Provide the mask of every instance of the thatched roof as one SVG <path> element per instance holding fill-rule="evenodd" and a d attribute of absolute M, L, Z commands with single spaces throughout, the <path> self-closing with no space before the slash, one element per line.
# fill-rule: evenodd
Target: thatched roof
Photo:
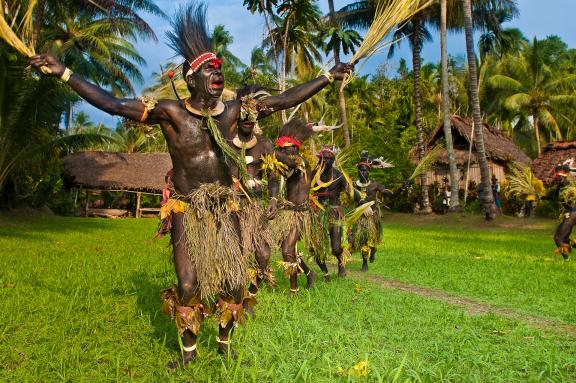
<path fill-rule="evenodd" d="M 503 132 L 490 128 L 485 122 L 483 125 L 484 141 L 486 153 L 489 159 L 505 162 L 515 161 L 527 165 L 531 165 L 531 159 L 524 153 L 513 143 L 512 139 Z M 451 116 L 451 123 L 456 160 L 458 164 L 464 164 L 468 159 L 468 154 L 470 139 L 472 132 L 472 120 L 458 116 Z M 444 141 L 444 125 L 443 121 L 435 130 L 430 133 L 425 143 L 427 148 L 433 147 L 438 140 Z M 448 164 L 448 159 L 447 152 L 445 149 L 441 152 L 437 162 Z M 476 156 L 475 145 L 473 145 L 471 162 L 477 162 Z M 413 148 L 410 153 L 412 157 L 416 157 L 417 152 L 417 148 Z"/>
<path fill-rule="evenodd" d="M 576 141 L 556 141 L 548 144 L 543 150 L 541 155 L 532 162 L 532 170 L 535 176 L 546 184 L 552 183 L 553 179 L 554 168 L 559 163 L 561 163 L 570 158 L 576 158 Z"/>
<path fill-rule="evenodd" d="M 90 189 L 108 189 L 134 191 L 161 192 L 165 183 L 164 179 L 165 175 L 172 167 L 172 163 L 168 153 L 119 153 L 92 151 L 87 151 L 66 156 L 63 160 L 63 165 L 67 186 L 80 186 Z"/>

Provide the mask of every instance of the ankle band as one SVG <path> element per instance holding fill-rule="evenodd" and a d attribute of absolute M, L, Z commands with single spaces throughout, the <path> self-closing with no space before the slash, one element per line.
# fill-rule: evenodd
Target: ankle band
<path fill-rule="evenodd" d="M 221 340 L 217 335 L 216 339 L 219 344 L 225 344 L 227 345 L 231 342 L 228 340 Z"/>
<path fill-rule="evenodd" d="M 197 346 L 197 344 L 195 344 L 189 347 L 187 347 L 183 346 L 183 351 L 187 352 L 191 352 L 195 350 L 196 350 Z"/>

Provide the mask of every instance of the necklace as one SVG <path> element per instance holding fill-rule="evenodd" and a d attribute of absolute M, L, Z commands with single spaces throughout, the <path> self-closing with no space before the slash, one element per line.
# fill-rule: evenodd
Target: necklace
<path fill-rule="evenodd" d="M 249 141 L 245 142 L 241 141 L 238 136 L 236 133 L 236 135 L 232 141 L 235 147 L 241 149 L 245 147 L 247 149 L 251 149 L 256 145 L 258 141 L 256 136 L 252 135 L 252 137 Z"/>
<path fill-rule="evenodd" d="M 360 182 L 360 180 L 356 180 L 357 187 L 358 186 L 363 188 L 368 186 L 371 182 L 369 179 L 366 183 L 364 183 Z"/>
<path fill-rule="evenodd" d="M 215 116 L 219 115 L 223 112 L 225 108 L 225 104 L 222 101 L 218 100 L 216 105 L 214 108 L 208 109 L 208 114 L 211 116 Z M 184 102 L 185 107 L 189 112 L 199 116 L 203 116 L 204 112 L 201 110 L 195 108 L 190 104 L 189 99 L 188 97 Z"/>

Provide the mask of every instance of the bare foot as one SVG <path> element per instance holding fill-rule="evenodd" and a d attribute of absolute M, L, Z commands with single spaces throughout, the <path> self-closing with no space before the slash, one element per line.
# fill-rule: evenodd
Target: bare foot
<path fill-rule="evenodd" d="M 338 274 L 339 278 L 345 278 L 347 274 L 345 267 L 343 265 L 339 265 L 338 268 Z"/>
<path fill-rule="evenodd" d="M 309 289 L 313 287 L 315 282 L 315 279 L 317 275 L 317 273 L 313 271 L 309 271 L 311 272 L 307 275 L 307 283 L 306 288 Z"/>
<path fill-rule="evenodd" d="M 171 361 L 166 364 L 166 368 L 172 371 L 174 371 L 180 368 L 185 368 L 189 365 L 188 364 L 195 361 L 197 356 L 197 352 L 194 350 L 195 351 L 187 352 L 183 352 L 182 357 L 182 359 L 178 359 Z"/>
<path fill-rule="evenodd" d="M 230 345 L 224 344 L 219 344 L 217 350 L 218 354 L 224 355 L 231 359 L 232 361 L 236 361 L 238 358 L 238 354 L 234 351 Z"/>
<path fill-rule="evenodd" d="M 331 279 L 330 274 L 324 274 L 323 277 L 323 279 L 325 283 L 330 282 Z"/>
<path fill-rule="evenodd" d="M 288 292 L 288 297 L 293 297 L 297 295 L 299 290 L 300 289 L 290 289 Z"/>

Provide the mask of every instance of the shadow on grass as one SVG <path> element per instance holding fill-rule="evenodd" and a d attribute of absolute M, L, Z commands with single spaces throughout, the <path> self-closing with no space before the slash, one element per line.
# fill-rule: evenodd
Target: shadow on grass
<path fill-rule="evenodd" d="M 137 297 L 136 303 L 139 310 L 148 317 L 154 330 L 150 335 L 152 343 L 164 343 L 165 338 L 165 346 L 169 349 L 179 351 L 177 333 L 174 322 L 169 317 L 161 312 L 162 303 L 160 297 L 160 291 L 168 286 L 161 285 L 162 278 L 155 279 L 154 277 L 144 272 L 134 272 L 131 277 L 132 283 L 135 288 L 134 292 Z"/>

